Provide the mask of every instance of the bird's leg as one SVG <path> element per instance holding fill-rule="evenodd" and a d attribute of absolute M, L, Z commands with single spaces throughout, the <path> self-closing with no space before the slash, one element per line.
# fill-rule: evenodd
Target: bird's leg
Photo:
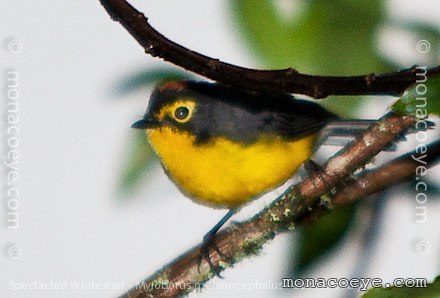
<path fill-rule="evenodd" d="M 210 255 L 210 249 L 211 247 L 219 254 L 221 258 L 228 259 L 220 250 L 216 245 L 215 240 L 215 236 L 218 231 L 228 220 L 233 215 L 237 212 L 237 209 L 230 209 L 213 228 L 208 231 L 203 238 L 201 249 L 201 253 L 199 257 L 198 264 L 198 269 L 200 273 L 200 267 L 202 259 L 205 258 L 214 274 L 221 278 L 219 270 L 215 267 L 211 260 Z"/>
<path fill-rule="evenodd" d="M 304 167 L 307 172 L 311 177 L 315 177 L 317 176 L 322 180 L 326 187 L 327 193 L 331 196 L 329 197 L 334 198 L 334 191 L 333 189 L 322 174 L 322 168 L 318 164 L 313 161 L 309 159 L 304 163 Z M 347 177 L 343 179 L 339 183 L 343 186 L 349 183 L 357 182 L 358 181 L 354 178 L 350 177 Z"/>
<path fill-rule="evenodd" d="M 332 196 L 333 196 L 332 189 L 330 185 L 322 174 L 322 167 L 312 160 L 310 159 L 309 159 L 304 162 L 304 167 L 309 176 L 314 177 L 318 176 L 323 182 L 325 184 L 327 192 Z"/>

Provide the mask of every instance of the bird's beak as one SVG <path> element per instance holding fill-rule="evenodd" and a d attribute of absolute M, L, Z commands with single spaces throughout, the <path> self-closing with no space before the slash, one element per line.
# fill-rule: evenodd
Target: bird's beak
<path fill-rule="evenodd" d="M 142 119 L 138 121 L 137 121 L 131 125 L 131 128 L 140 129 L 144 129 L 153 127 L 157 125 L 158 124 L 157 121 L 156 121 L 149 119 Z"/>

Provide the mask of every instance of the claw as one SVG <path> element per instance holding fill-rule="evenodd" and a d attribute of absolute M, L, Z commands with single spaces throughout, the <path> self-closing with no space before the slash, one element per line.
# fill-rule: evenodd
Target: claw
<path fill-rule="evenodd" d="M 220 275 L 220 271 L 219 268 L 215 266 L 211 259 L 210 254 L 210 248 L 213 248 L 220 256 L 223 259 L 224 255 L 217 246 L 215 242 L 215 234 L 209 233 L 208 233 L 204 236 L 200 252 L 200 254 L 198 260 L 198 270 L 200 274 L 200 267 L 203 259 L 206 259 L 211 271 L 219 278 L 224 278 Z"/>
<path fill-rule="evenodd" d="M 310 176 L 315 177 L 317 176 L 322 180 L 326 187 L 326 189 L 332 199 L 336 196 L 335 195 L 332 188 L 325 178 L 322 174 L 322 168 L 318 164 L 311 160 L 307 160 L 304 164 L 304 167 L 307 172 Z M 342 185 L 346 185 L 350 183 L 358 183 L 358 182 L 355 178 L 351 177 L 346 177 L 339 183 Z"/>
<path fill-rule="evenodd" d="M 304 163 L 304 167 L 307 172 L 310 176 L 314 177 L 318 176 L 325 185 L 327 192 L 331 195 L 329 196 L 334 197 L 331 186 L 330 185 L 322 174 L 322 168 L 318 164 L 313 161 L 309 159 Z"/>
<path fill-rule="evenodd" d="M 221 227 L 236 211 L 235 209 L 231 209 L 203 238 L 203 241 L 200 250 L 200 254 L 198 258 L 198 271 L 200 274 L 200 267 L 203 259 L 206 259 L 209 265 L 211 271 L 219 278 L 224 278 L 220 274 L 219 267 L 216 267 L 213 263 L 210 256 L 210 248 L 213 248 L 219 255 L 223 259 L 227 260 L 231 259 L 221 252 L 221 251 L 217 246 L 215 242 L 215 236 L 217 232 Z"/>

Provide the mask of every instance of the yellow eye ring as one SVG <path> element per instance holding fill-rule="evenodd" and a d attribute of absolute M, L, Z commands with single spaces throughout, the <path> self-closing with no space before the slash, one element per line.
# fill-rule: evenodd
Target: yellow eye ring
<path fill-rule="evenodd" d="M 180 120 L 182 121 L 186 119 L 189 115 L 190 112 L 188 108 L 184 106 L 179 106 L 179 107 L 175 109 L 174 116 L 176 120 L 176 121 Z"/>
<path fill-rule="evenodd" d="M 179 123 L 184 123 L 188 122 L 191 118 L 193 114 L 196 104 L 194 101 L 190 100 L 178 100 L 168 108 L 168 115 L 170 115 L 173 120 Z"/>
<path fill-rule="evenodd" d="M 189 121 L 192 117 L 196 106 L 196 102 L 190 99 L 178 99 L 178 100 L 170 104 L 163 107 L 160 111 L 156 117 L 160 121 L 164 120 L 167 117 L 178 123 L 185 123 Z"/>

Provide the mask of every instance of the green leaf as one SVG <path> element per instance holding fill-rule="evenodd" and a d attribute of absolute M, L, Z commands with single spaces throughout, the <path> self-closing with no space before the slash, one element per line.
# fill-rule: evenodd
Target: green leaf
<path fill-rule="evenodd" d="M 379 288 L 374 288 L 370 290 L 361 297 L 365 298 L 380 298 L 403 297 L 412 297 L 435 298 L 440 298 L 440 277 L 437 277 L 434 282 L 430 284 L 426 287 L 401 287 Z"/>
<path fill-rule="evenodd" d="M 119 180 L 118 191 L 119 193 L 124 195 L 131 194 L 141 183 L 145 181 L 146 176 L 159 164 L 157 156 L 147 140 L 147 137 L 144 131 L 135 130 L 132 134 L 128 142 L 128 150 L 123 154 L 127 158 L 123 161 L 123 165 Z"/>
<path fill-rule="evenodd" d="M 327 252 L 338 245 L 352 222 L 355 205 L 349 205 L 332 210 L 332 212 L 328 214 L 309 225 L 305 226 L 302 231 L 302 240 L 297 257 L 292 267 L 294 271 L 292 275 L 300 276 L 316 261 Z"/>
<path fill-rule="evenodd" d="M 428 79 L 425 83 L 422 76 L 420 76 L 419 83 L 415 84 L 407 90 L 403 96 L 392 106 L 392 110 L 397 113 L 403 115 L 414 115 L 419 118 L 425 114 L 429 115 L 433 114 L 436 115 L 440 115 L 440 76 Z"/>

